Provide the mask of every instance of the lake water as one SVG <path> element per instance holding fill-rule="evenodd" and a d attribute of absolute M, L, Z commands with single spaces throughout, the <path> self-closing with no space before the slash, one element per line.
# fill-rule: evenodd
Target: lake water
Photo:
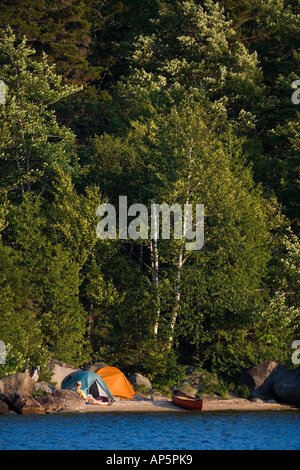
<path fill-rule="evenodd" d="M 250 412 L 211 412 L 197 413 L 193 412 L 173 413 L 106 413 L 47 415 L 40 416 L 0 415 L 0 450 L 182 450 L 300 450 L 300 411 L 288 411 Z"/>

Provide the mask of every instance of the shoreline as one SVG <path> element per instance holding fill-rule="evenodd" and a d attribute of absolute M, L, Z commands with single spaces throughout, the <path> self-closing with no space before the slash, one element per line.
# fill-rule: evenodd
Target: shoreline
<path fill-rule="evenodd" d="M 80 410 L 79 413 L 100 412 L 100 413 L 123 412 L 148 412 L 152 413 L 159 412 L 185 412 L 190 413 L 191 411 L 181 408 L 173 404 L 170 398 L 165 397 L 161 398 L 154 398 L 152 402 L 150 399 L 138 397 L 131 400 L 120 399 L 116 398 L 114 403 L 110 406 L 102 406 L 90 404 L 86 405 L 86 409 Z M 300 411 L 300 407 L 295 405 L 272 402 L 271 403 L 260 400 L 253 401 L 241 398 L 222 399 L 214 398 L 205 398 L 202 411 L 193 411 L 193 413 L 200 413 L 208 411 L 258 411 L 281 410 L 289 410 Z"/>

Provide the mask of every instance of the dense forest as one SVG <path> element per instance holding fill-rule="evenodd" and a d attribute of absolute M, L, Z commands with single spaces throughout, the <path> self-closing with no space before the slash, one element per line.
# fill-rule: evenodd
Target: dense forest
<path fill-rule="evenodd" d="M 28 363 L 41 365 L 42 369 L 51 357 L 79 366 L 100 360 L 128 372 L 132 370 L 147 374 L 156 386 L 176 379 L 184 364 L 194 364 L 233 382 L 239 372 L 267 358 L 292 366 L 292 342 L 300 339 L 299 276 L 300 243 L 299 238 L 300 75 L 300 7 L 299 0 L 86 0 L 0 0 L 0 80 L 6 85 L 0 106 L 0 338 L 6 345 L 6 363 L 0 366 L 1 375 L 22 370 Z M 150 210 L 151 204 L 204 204 L 204 247 L 188 252 L 180 239 L 100 239 L 95 231 L 99 220 L 97 206 L 107 202 L 118 208 L 119 196 L 127 196 L 129 204 L 143 204 Z"/>

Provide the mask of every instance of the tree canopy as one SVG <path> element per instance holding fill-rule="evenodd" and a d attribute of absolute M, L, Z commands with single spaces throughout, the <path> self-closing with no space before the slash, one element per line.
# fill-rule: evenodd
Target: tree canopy
<path fill-rule="evenodd" d="M 97 1 L 13 2 L 5 0 L 0 5 L 0 78 L 5 84 L 5 101 L 0 106 L 0 288 L 2 301 L 0 309 L 0 339 L 7 344 L 7 363 L 0 366 L 0 374 L 22 369 L 29 361 L 44 365 L 52 357 L 80 366 L 87 362 L 101 360 L 129 371 L 138 369 L 148 374 L 157 385 L 167 381 L 181 364 L 196 364 L 221 374 L 229 382 L 244 369 L 267 358 L 291 365 L 291 346 L 299 332 L 299 106 L 292 99 L 292 84 L 299 79 L 299 3 L 293 0 L 246 1 L 214 0 Z M 96 229 L 99 219 L 97 209 L 101 203 L 112 204 L 118 213 L 119 196 L 127 196 L 128 205 L 141 204 L 150 212 L 153 205 L 191 205 L 191 220 L 195 221 L 197 205 L 204 205 L 204 245 L 198 250 L 187 250 L 184 239 L 175 238 L 175 219 L 170 218 L 170 239 L 142 237 L 138 225 L 136 238 L 98 239 Z M 164 223 L 162 217 L 158 221 L 160 234 Z M 151 218 L 145 226 L 150 231 Z"/>

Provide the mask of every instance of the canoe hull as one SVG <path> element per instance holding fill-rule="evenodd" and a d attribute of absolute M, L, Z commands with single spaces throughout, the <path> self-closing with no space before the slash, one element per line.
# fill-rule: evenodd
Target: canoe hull
<path fill-rule="evenodd" d="M 182 392 L 175 390 L 172 394 L 172 401 L 175 405 L 188 410 L 196 410 L 201 411 L 203 408 L 203 399 L 194 398 L 187 395 Z"/>

